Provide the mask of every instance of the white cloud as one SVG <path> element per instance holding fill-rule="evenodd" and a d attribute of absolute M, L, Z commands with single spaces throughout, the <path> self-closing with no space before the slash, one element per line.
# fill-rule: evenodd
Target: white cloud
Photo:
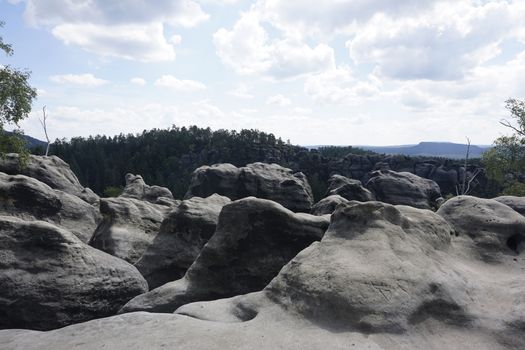
<path fill-rule="evenodd" d="M 93 74 L 89 73 L 90 74 L 75 74 L 55 75 L 50 77 L 50 80 L 57 83 L 66 84 L 83 85 L 81 86 L 95 87 L 107 84 L 109 83 L 109 81 L 95 77 Z"/>
<path fill-rule="evenodd" d="M 105 57 L 112 57 L 129 59 L 148 62 L 169 61 L 175 59 L 174 47 L 180 43 L 182 38 L 178 35 L 173 35 L 169 38 L 165 38 L 165 28 L 172 26 L 192 27 L 208 19 L 209 15 L 204 12 L 198 3 L 192 0 L 158 0 L 153 4 L 145 0 L 123 1 L 89 0 L 25 0 L 26 4 L 25 15 L 27 21 L 34 26 L 42 25 L 50 28 L 54 36 L 67 44 L 78 46 L 87 51 Z"/>
<path fill-rule="evenodd" d="M 213 35 L 213 39 L 217 53 L 223 63 L 233 69 L 240 74 L 256 74 L 276 79 L 291 78 L 314 72 L 318 72 L 334 67 L 334 50 L 326 44 L 318 44 L 314 48 L 302 42 L 291 39 L 272 39 L 260 22 L 258 14 L 254 12 L 247 12 L 242 14 L 231 30 L 221 28 Z"/>
<path fill-rule="evenodd" d="M 137 85 L 142 86 L 146 85 L 146 80 L 142 78 L 138 77 L 137 77 L 130 79 L 130 81 L 133 84 Z"/>
<path fill-rule="evenodd" d="M 271 105 L 275 105 L 283 107 L 288 106 L 291 104 L 291 100 L 283 95 L 282 94 L 278 94 L 270 97 L 267 99 L 266 104 Z"/>
<path fill-rule="evenodd" d="M 183 91 L 191 91 L 202 90 L 206 89 L 206 85 L 201 82 L 196 81 L 192 80 L 179 79 L 171 75 L 164 75 L 155 81 L 155 86 L 165 87 L 176 90 Z"/>
<path fill-rule="evenodd" d="M 175 59 L 175 51 L 173 46 L 167 42 L 163 34 L 163 27 L 161 23 L 149 25 L 129 25 L 109 26 L 86 24 L 64 24 L 56 26 L 52 31 L 53 35 L 69 45 L 77 45 L 87 51 L 101 56 L 122 58 L 147 62 L 152 62 L 169 61 Z"/>
<path fill-rule="evenodd" d="M 239 84 L 234 90 L 229 92 L 229 94 L 238 98 L 245 99 L 253 99 L 254 97 L 250 92 L 248 88 L 245 84 Z"/>

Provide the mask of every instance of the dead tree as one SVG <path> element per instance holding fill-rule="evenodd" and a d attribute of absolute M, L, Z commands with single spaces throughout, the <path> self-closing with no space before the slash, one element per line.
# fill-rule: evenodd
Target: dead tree
<path fill-rule="evenodd" d="M 475 179 L 481 172 L 481 169 L 477 168 L 467 181 L 467 171 L 470 148 L 471 142 L 469 138 L 467 136 L 467 146 L 466 155 L 464 161 L 464 172 L 462 182 L 461 184 L 456 185 L 456 194 L 459 195 L 466 195 L 470 192 L 472 183 Z"/>
<path fill-rule="evenodd" d="M 40 122 L 44 130 L 46 138 L 47 144 L 45 155 L 46 156 L 48 156 L 50 144 L 50 142 L 47 131 L 47 127 L 46 123 L 47 119 L 46 110 L 46 106 L 44 106 L 43 109 L 43 119 L 39 119 Z"/>

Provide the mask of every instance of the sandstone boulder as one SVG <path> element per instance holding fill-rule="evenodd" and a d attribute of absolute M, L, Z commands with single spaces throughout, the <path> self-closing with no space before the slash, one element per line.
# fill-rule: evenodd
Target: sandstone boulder
<path fill-rule="evenodd" d="M 0 328 L 24 328 L 44 330 L 61 327 L 74 323 L 112 315 L 127 301 L 138 294 L 147 291 L 147 283 L 134 267 L 125 262 L 86 245 L 70 232 L 48 223 L 40 221 L 26 221 L 12 217 L 0 216 L 0 303 Z"/>
<path fill-rule="evenodd" d="M 132 264 L 135 264 L 146 250 L 153 242 L 158 233 L 162 222 L 165 216 L 173 208 L 168 206 L 155 204 L 138 199 L 122 197 L 115 198 L 104 198 L 100 200 L 100 211 L 103 216 L 103 220 L 96 229 L 89 243 L 90 245 L 107 253 L 123 259 Z"/>
<path fill-rule="evenodd" d="M 373 192 L 377 200 L 383 202 L 396 205 L 406 205 L 422 209 L 429 209 L 438 207 L 442 199 L 439 187 L 434 181 L 422 178 L 411 173 L 405 172 L 397 172 L 389 170 L 375 171 L 370 174 L 370 177 L 365 186 Z"/>
<path fill-rule="evenodd" d="M 196 258 L 204 245 L 214 234 L 222 207 L 230 202 L 229 198 L 215 194 L 206 198 L 195 197 L 185 200 L 167 215 L 160 227 L 159 232 L 138 260 L 135 265 L 148 282 L 150 290 L 168 282 L 180 279 Z"/>
<path fill-rule="evenodd" d="M 134 175 L 129 173 L 125 175 L 126 185 L 120 197 L 127 198 L 132 198 L 140 200 L 147 201 L 153 203 L 157 203 L 161 198 L 173 200 L 173 196 L 170 190 L 164 187 L 156 186 L 150 186 L 145 183 L 143 179 L 140 175 Z"/>
<path fill-rule="evenodd" d="M 506 205 L 510 207 L 519 213 L 525 216 L 525 197 L 511 196 L 500 196 L 493 199 L 495 200 Z"/>
<path fill-rule="evenodd" d="M 353 179 L 348 178 L 340 175 L 332 175 L 328 181 L 328 187 L 327 191 L 326 196 L 334 195 L 338 195 L 348 200 L 354 200 L 362 202 L 370 201 L 375 200 L 374 195 L 367 189 L 363 187 L 361 181 Z"/>
<path fill-rule="evenodd" d="M 10 175 L 15 175 L 19 174 L 28 176 L 46 184 L 50 187 L 77 196 L 91 204 L 96 204 L 99 198 L 95 193 L 88 188 L 84 188 L 79 181 L 66 162 L 56 156 L 41 156 L 31 155 L 25 167 L 20 167 L 18 154 L 11 153 L 6 155 L 5 158 L 0 158 L 0 171 Z"/>
<path fill-rule="evenodd" d="M 0 215 L 5 215 L 17 217 L 26 220 L 41 220 L 49 222 L 70 230 L 74 234 L 83 242 L 87 243 L 90 239 L 97 226 L 100 217 L 95 207 L 87 203 L 76 196 L 64 192 L 59 190 L 54 190 L 47 185 L 35 179 L 22 175 L 7 175 L 0 172 Z"/>
<path fill-rule="evenodd" d="M 216 231 L 182 279 L 166 284 L 130 301 L 120 312 L 129 312 L 143 310 L 154 312 L 172 312 L 181 305 L 195 301 L 216 299 L 260 290 L 275 276 L 281 268 L 301 250 L 322 237 L 328 225 L 328 219 L 303 213 L 296 214 L 272 201 L 250 197 L 225 205 L 222 209 Z"/>
<path fill-rule="evenodd" d="M 440 208 L 437 213 L 443 217 L 452 225 L 459 237 L 468 248 L 472 242 L 474 245 L 474 250 L 478 253 L 480 258 L 487 261 L 499 261 L 506 255 L 514 256 L 522 252 L 525 248 L 525 218 L 510 207 L 496 200 L 479 198 L 470 196 L 457 196 L 446 201 Z"/>
<path fill-rule="evenodd" d="M 321 216 L 333 213 L 338 205 L 342 203 L 348 203 L 348 200 L 338 195 L 331 195 L 321 200 L 312 207 L 311 214 Z"/>
<path fill-rule="evenodd" d="M 230 164 L 221 164 L 200 167 L 194 171 L 191 182 L 186 198 L 190 198 L 194 196 L 205 197 L 215 193 L 228 197 L 233 200 L 253 196 L 259 198 L 272 200 L 295 212 L 309 212 L 313 203 L 313 194 L 304 173 L 295 173 L 291 170 L 275 164 L 254 163 L 241 168 L 237 168 Z"/>

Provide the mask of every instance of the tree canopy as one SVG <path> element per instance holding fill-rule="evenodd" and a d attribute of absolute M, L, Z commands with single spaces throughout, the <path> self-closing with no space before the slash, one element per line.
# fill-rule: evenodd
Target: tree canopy
<path fill-rule="evenodd" d="M 33 100 L 36 98 L 36 90 L 29 85 L 30 72 L 21 70 L 14 68 L 9 65 L 0 64 L 0 154 L 4 154 L 7 152 L 15 152 L 23 155 L 27 154 L 23 139 L 19 136 L 23 133 L 19 128 L 19 122 L 28 116 L 31 109 Z M 13 53 L 12 45 L 4 42 L 3 36 L 0 36 L 0 51 L 3 51 L 6 56 L 11 56 Z M 7 133 L 4 128 L 7 126 L 11 126 L 15 128 L 15 132 Z M 4 22 L 0 22 L 0 28 L 4 26 Z"/>

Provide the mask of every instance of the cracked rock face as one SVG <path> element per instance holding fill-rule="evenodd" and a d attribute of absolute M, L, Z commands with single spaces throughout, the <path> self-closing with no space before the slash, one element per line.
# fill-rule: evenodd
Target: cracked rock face
<path fill-rule="evenodd" d="M 88 320 L 113 315 L 126 302 L 133 297 L 147 290 L 147 283 L 133 266 L 122 260 L 104 253 L 81 242 L 75 235 L 64 229 L 42 221 L 26 221 L 12 217 L 0 216 L 0 293 L 0 328 L 25 328 L 41 330 L 53 329 Z"/>
<path fill-rule="evenodd" d="M 328 181 L 328 187 L 327 192 L 325 196 L 338 195 L 348 200 L 354 200 L 362 202 L 371 201 L 375 200 L 374 194 L 367 189 L 363 187 L 361 181 L 353 179 L 350 179 L 344 176 L 338 175 L 332 175 Z"/>
<path fill-rule="evenodd" d="M 215 193 L 228 197 L 233 200 L 239 199 L 251 196 L 274 201 L 295 212 L 309 212 L 313 203 L 313 195 L 305 175 L 301 173 L 295 173 L 291 170 L 275 164 L 253 163 L 244 167 L 238 168 L 230 164 L 219 164 L 201 167 L 195 170 L 186 197 L 190 198 L 194 196 L 205 197 Z"/>

